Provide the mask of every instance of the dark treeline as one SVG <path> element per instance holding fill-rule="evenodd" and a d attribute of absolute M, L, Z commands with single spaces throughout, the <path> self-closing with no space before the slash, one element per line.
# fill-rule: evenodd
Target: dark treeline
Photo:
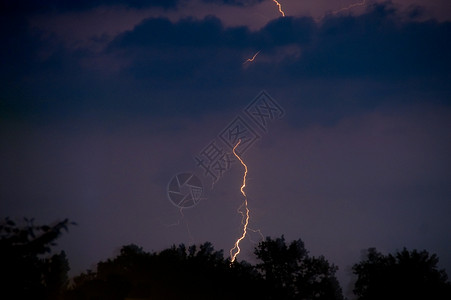
<path fill-rule="evenodd" d="M 231 263 L 229 258 L 225 258 L 222 251 L 215 250 L 212 244 L 207 242 L 198 246 L 173 246 L 160 252 L 147 252 L 137 245 L 127 245 L 122 247 L 118 256 L 98 263 L 95 271 L 88 271 L 77 276 L 69 283 L 68 275 L 69 263 L 64 252 L 52 254 L 51 247 L 59 236 L 70 224 L 68 220 L 49 225 L 35 226 L 32 220 L 26 220 L 26 225 L 20 227 L 7 218 L 0 225 L 0 298 L 5 299 L 66 299 L 70 300 L 133 299 L 321 299 L 345 299 L 335 274 L 338 268 L 322 256 L 316 257 L 310 255 L 301 240 L 288 242 L 283 238 L 267 238 L 256 246 L 254 252 L 258 262 L 254 265 L 241 261 Z M 444 270 L 437 269 L 438 257 L 425 251 L 409 251 L 405 249 L 394 254 L 385 255 L 372 248 L 367 250 L 364 258 L 353 266 L 353 272 L 356 276 L 354 291 L 355 299 L 451 299 L 451 285 Z"/>

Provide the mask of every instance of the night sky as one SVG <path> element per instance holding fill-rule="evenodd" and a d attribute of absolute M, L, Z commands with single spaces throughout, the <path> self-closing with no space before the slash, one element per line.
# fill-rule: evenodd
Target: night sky
<path fill-rule="evenodd" d="M 226 255 L 241 232 L 241 217 L 236 211 L 243 201 L 240 189 L 244 169 L 233 159 L 212 187 L 212 178 L 198 161 L 213 142 L 227 158 L 232 149 L 226 143 L 229 129 L 241 121 L 257 138 L 240 151 L 249 169 L 246 191 L 251 211 L 250 227 L 261 230 L 263 236 L 280 237 L 283 233 L 288 241 L 301 238 L 312 255 L 323 255 L 340 268 L 338 275 L 345 293 L 350 293 L 351 265 L 359 261 L 363 250 L 373 246 L 384 253 L 407 249 L 427 250 L 440 256 L 439 266 L 451 273 L 451 2 L 444 0 L 353 1 L 349 0 L 280 0 L 285 18 L 272 0 L 174 0 L 56 1 L 0 1 L 0 217 L 34 217 L 37 225 L 67 218 L 78 223 L 59 239 L 57 248 L 66 250 L 73 276 L 118 253 L 120 246 L 134 242 L 148 251 L 160 251 L 172 245 L 211 242 Z M 195 207 L 180 210 L 169 201 L 167 190 L 171 178 L 180 173 L 194 173 L 202 182 L 204 193 Z M 237 258 L 253 262 L 252 249 L 261 237 L 253 232 L 242 242 L 243 253 Z M 245 113 L 259 108 L 266 114 L 264 127 Z M 265 111 L 260 104 L 265 101 L 280 110 Z"/>

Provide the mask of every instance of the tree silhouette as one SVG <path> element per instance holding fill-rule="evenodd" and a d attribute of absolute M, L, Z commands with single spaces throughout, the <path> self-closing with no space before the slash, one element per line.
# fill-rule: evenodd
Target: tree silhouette
<path fill-rule="evenodd" d="M 0 285 L 1 295 L 9 297 L 11 299 L 58 299 L 61 295 L 62 291 L 66 288 L 68 281 L 67 273 L 69 269 L 68 262 L 64 251 L 47 258 L 42 258 L 42 255 L 50 253 L 55 241 L 59 236 L 63 230 L 67 230 L 69 223 L 68 219 L 51 225 L 35 226 L 32 220 L 25 219 L 26 225 L 21 227 L 7 217 L 0 225 Z"/>
<path fill-rule="evenodd" d="M 269 237 L 258 245 L 255 251 L 256 256 L 262 262 L 256 265 L 263 275 L 267 285 L 269 299 L 343 299 L 342 291 L 335 274 L 338 268 L 330 264 L 323 256 L 317 257 L 309 257 L 308 252 L 305 248 L 302 240 L 292 241 L 288 246 L 285 242 L 284 236 L 274 240 Z"/>
<path fill-rule="evenodd" d="M 174 246 L 158 253 L 148 253 L 135 245 L 128 245 L 121 248 L 120 255 L 113 259 L 98 263 L 96 272 L 90 272 L 74 278 L 74 288 L 67 294 L 66 299 L 120 299 L 129 298 L 152 299 L 248 299 L 263 297 L 261 286 L 261 277 L 252 266 L 245 263 L 235 263 L 231 265 L 228 259 L 224 259 L 222 251 L 215 251 L 211 243 L 207 242 L 199 246 L 194 245 L 187 248 L 185 245 Z"/>
<path fill-rule="evenodd" d="M 283 237 L 275 240 L 268 238 L 257 246 L 255 253 L 262 262 L 255 267 L 243 261 L 231 263 L 229 259 L 224 259 L 222 251 L 215 251 L 211 243 L 207 242 L 198 246 L 187 247 L 183 244 L 166 249 L 158 253 L 149 253 L 135 245 L 122 246 L 119 256 L 97 264 L 96 272 L 90 271 L 75 278 L 72 290 L 66 295 L 66 299 L 80 300 L 91 299 L 232 299 L 343 299 L 341 289 L 335 276 L 337 268 L 329 263 L 324 257 L 310 257 L 301 240 L 294 241 L 287 246 Z"/>
<path fill-rule="evenodd" d="M 435 254 L 430 255 L 427 251 L 409 251 L 404 248 L 401 252 L 397 252 L 394 254 L 383 255 L 374 248 L 371 248 L 367 250 L 364 260 L 353 266 L 353 273 L 357 275 L 354 292 L 360 300 L 385 299 L 451 299 L 451 285 L 447 280 L 447 276 L 445 270 L 439 270 L 437 266 L 438 258 Z"/>

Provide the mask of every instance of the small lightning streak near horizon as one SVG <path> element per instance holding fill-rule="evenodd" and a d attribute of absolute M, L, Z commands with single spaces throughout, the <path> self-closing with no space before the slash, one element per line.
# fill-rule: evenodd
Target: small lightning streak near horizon
<path fill-rule="evenodd" d="M 181 216 L 177 221 L 171 224 L 167 224 L 166 227 L 170 227 L 177 226 L 181 225 L 182 222 L 185 223 L 188 235 L 190 239 L 190 243 L 192 244 L 194 243 L 194 239 L 191 232 L 188 222 L 185 219 L 185 215 L 183 212 L 184 207 L 180 207 L 179 210 L 179 212 Z"/>
<path fill-rule="evenodd" d="M 349 11 L 356 7 L 363 6 L 367 6 L 367 0 L 361 0 L 361 1 L 353 3 L 345 7 L 340 8 L 327 13 L 315 19 L 318 22 L 322 21 L 325 17 L 332 15 L 336 15 L 340 13 L 345 11 Z"/>
<path fill-rule="evenodd" d="M 272 0 L 278 7 L 279 12 L 281 13 L 282 17 L 285 17 L 285 14 L 283 10 L 282 11 L 282 7 L 280 3 L 276 0 Z"/>
<path fill-rule="evenodd" d="M 343 11 L 349 10 L 353 8 L 358 6 L 362 6 L 366 5 L 366 0 L 362 0 L 362 1 L 354 3 L 351 4 L 346 7 L 341 8 L 332 12 L 334 15 L 339 13 Z"/>
<path fill-rule="evenodd" d="M 241 142 L 241 138 L 233 149 L 233 153 L 244 167 L 245 171 L 243 177 L 243 182 L 241 187 L 240 190 L 245 199 L 243 204 L 242 204 L 238 210 L 243 216 L 244 220 L 243 225 L 243 233 L 240 238 L 237 239 L 234 246 L 230 251 L 231 263 L 233 263 L 236 259 L 237 255 L 239 254 L 241 250 L 239 246 L 239 243 L 246 237 L 249 221 L 249 213 L 250 211 L 248 207 L 247 197 L 245 192 L 244 189 L 246 186 L 246 178 L 248 170 L 247 166 L 241 158 L 236 152 L 236 149 Z M 241 212 L 241 210 L 240 209 L 244 206 L 245 210 L 245 213 Z"/>
<path fill-rule="evenodd" d="M 262 51 L 260 50 L 254 54 L 252 58 L 251 58 L 246 59 L 246 61 L 242 63 L 245 64 L 249 62 L 253 62 L 258 54 Z"/>

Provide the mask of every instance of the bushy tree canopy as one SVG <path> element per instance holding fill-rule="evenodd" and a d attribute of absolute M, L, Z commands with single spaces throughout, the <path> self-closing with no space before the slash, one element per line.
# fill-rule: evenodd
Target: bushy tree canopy
<path fill-rule="evenodd" d="M 270 299 L 301 299 L 305 300 L 314 299 L 343 299 L 341 288 L 335 274 L 338 268 L 330 264 L 323 256 L 317 257 L 310 257 L 301 239 L 294 241 L 287 245 L 283 236 L 280 238 L 274 239 L 268 238 L 256 247 L 255 253 L 261 262 L 257 265 L 257 269 L 260 270 L 266 281 L 269 290 Z"/>
<path fill-rule="evenodd" d="M 231 265 L 228 259 L 224 259 L 222 251 L 215 251 L 211 243 L 207 242 L 199 246 L 186 247 L 185 245 L 174 246 L 158 253 L 149 253 L 144 251 L 136 245 L 128 245 L 121 248 L 120 255 L 113 259 L 98 263 L 96 272 L 89 272 L 74 279 L 75 285 L 72 291 L 67 295 L 68 299 L 113 299 L 135 298 L 146 299 L 251 299 L 256 296 L 263 297 L 260 293 L 260 278 L 250 265 L 243 263 L 235 263 Z"/>
<path fill-rule="evenodd" d="M 393 299 L 451 299 L 451 286 L 447 279 L 446 271 L 438 269 L 438 257 L 434 254 L 430 255 L 427 251 L 409 251 L 404 248 L 403 250 L 394 254 L 383 255 L 374 248 L 367 249 L 367 251 L 363 260 L 353 266 L 353 271 L 357 276 L 354 292 L 360 300 Z"/>
<path fill-rule="evenodd" d="M 35 226 L 32 220 L 25 219 L 26 226 L 19 226 L 10 219 L 5 219 L 0 225 L 0 295 L 6 299 L 40 299 L 95 300 L 154 299 L 214 299 L 311 300 L 316 299 L 343 300 L 342 291 L 335 275 L 338 268 L 321 256 L 317 257 L 311 256 L 300 239 L 286 243 L 284 236 L 274 239 L 268 237 L 257 245 L 254 252 L 259 262 L 254 266 L 244 261 L 231 261 L 223 256 L 223 251 L 216 251 L 211 243 L 207 242 L 198 246 L 175 245 L 160 252 L 147 252 L 135 244 L 123 246 L 118 256 L 98 263 L 95 271 L 88 271 L 74 278 L 72 286 L 68 289 L 68 275 L 69 265 L 64 251 L 51 255 L 51 248 L 62 232 L 70 223 L 66 220 L 50 225 Z M 444 270 L 438 269 L 438 257 L 425 251 L 409 251 L 405 249 L 394 254 L 383 255 L 374 248 L 366 250 L 364 259 L 352 267 L 357 278 L 354 291 L 359 300 L 392 299 L 451 299 L 451 285 Z"/>
<path fill-rule="evenodd" d="M 157 253 L 148 253 L 135 245 L 124 246 L 116 258 L 98 263 L 96 272 L 89 272 L 75 278 L 75 285 L 70 295 L 70 299 L 119 299 L 130 298 L 153 299 L 298 299 L 342 299 L 341 290 L 335 276 L 336 267 L 330 265 L 324 257 L 309 257 L 301 240 L 294 241 L 287 246 L 283 237 L 275 240 L 268 238 L 257 246 L 255 251 L 260 262 L 256 267 L 243 261 L 231 263 L 229 259 L 224 259 L 222 251 L 215 251 L 212 245 L 208 242 L 198 246 L 187 247 L 183 245 L 175 246 Z"/>
<path fill-rule="evenodd" d="M 7 217 L 0 225 L 0 288 L 2 295 L 8 297 L 8 299 L 58 299 L 68 284 L 68 278 L 67 273 L 69 269 L 69 265 L 64 251 L 49 257 L 44 257 L 51 252 L 51 247 L 55 245 L 55 241 L 70 223 L 67 219 L 52 225 L 46 225 L 38 226 L 34 225 L 33 220 L 25 219 L 25 225 L 21 227 Z"/>

